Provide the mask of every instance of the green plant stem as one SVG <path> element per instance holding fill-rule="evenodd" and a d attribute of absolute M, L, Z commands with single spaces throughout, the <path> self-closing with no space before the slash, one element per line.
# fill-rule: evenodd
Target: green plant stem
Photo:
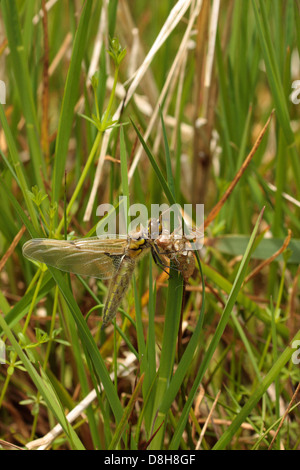
<path fill-rule="evenodd" d="M 104 130 L 107 123 L 110 116 L 114 98 L 115 94 L 116 88 L 119 72 L 119 66 L 116 66 L 114 76 L 114 81 L 110 96 L 107 108 L 105 112 L 104 117 L 102 123 Z"/>
<path fill-rule="evenodd" d="M 101 141 L 102 136 L 102 132 L 98 131 L 97 135 L 90 153 L 86 163 L 76 187 L 69 203 L 66 209 L 66 215 L 68 216 L 75 201 L 82 187 L 88 172 L 92 163 L 93 163 L 96 152 Z M 65 222 L 65 217 L 63 216 L 61 220 L 55 233 L 56 236 L 59 236 L 64 226 Z"/>

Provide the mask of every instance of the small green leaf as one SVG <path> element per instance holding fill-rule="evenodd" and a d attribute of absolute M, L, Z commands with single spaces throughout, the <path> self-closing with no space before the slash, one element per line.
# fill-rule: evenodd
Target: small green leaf
<path fill-rule="evenodd" d="M 97 70 L 91 78 L 91 84 L 94 90 L 97 90 L 99 81 L 99 71 Z"/>
<path fill-rule="evenodd" d="M 8 376 L 12 376 L 14 372 L 14 368 L 13 366 L 9 366 L 7 370 L 7 374 Z"/>
<path fill-rule="evenodd" d="M 41 206 L 42 202 L 49 197 L 48 196 L 48 195 L 39 190 L 37 186 L 36 185 L 32 187 L 32 191 L 27 190 L 27 193 L 31 200 L 35 203 L 37 207 Z"/>
<path fill-rule="evenodd" d="M 118 38 L 114 37 L 115 38 L 110 39 L 110 46 L 108 52 L 107 50 L 108 53 L 112 58 L 114 62 L 117 67 L 120 65 L 126 54 L 126 48 L 122 49 L 122 48 L 119 42 Z"/>
<path fill-rule="evenodd" d="M 22 400 L 18 403 L 21 405 L 29 405 L 33 403 L 33 400 L 31 399 L 24 399 L 26 400 Z"/>

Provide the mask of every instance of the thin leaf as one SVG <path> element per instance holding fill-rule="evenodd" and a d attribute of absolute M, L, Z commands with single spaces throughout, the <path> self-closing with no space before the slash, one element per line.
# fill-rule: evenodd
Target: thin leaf
<path fill-rule="evenodd" d="M 242 260 L 236 277 L 230 293 L 222 316 L 219 322 L 213 337 L 209 345 L 199 369 L 198 373 L 191 390 L 174 433 L 169 449 L 176 449 L 178 448 L 184 427 L 188 418 L 190 407 L 191 407 L 198 388 L 208 367 L 214 352 L 218 345 L 228 321 L 244 279 L 250 258 L 252 249 L 259 226 L 263 215 L 264 207 L 258 218 L 245 253 Z"/>
<path fill-rule="evenodd" d="M 60 115 L 56 142 L 54 166 L 52 182 L 53 182 L 52 191 L 52 200 L 58 202 L 65 168 L 69 140 L 71 132 L 73 120 L 73 113 L 76 102 L 78 98 L 79 80 L 83 56 L 85 52 L 86 42 L 89 32 L 89 22 L 92 17 L 91 13 L 93 2 L 85 1 L 74 40 L 73 49 L 70 66 L 68 71 Z"/>

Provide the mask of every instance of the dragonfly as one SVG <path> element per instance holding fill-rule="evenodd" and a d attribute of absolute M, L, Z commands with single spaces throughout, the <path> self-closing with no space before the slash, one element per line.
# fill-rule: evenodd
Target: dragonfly
<path fill-rule="evenodd" d="M 56 268 L 62 271 L 93 277 L 103 280 L 110 279 L 107 296 L 103 312 L 103 328 L 114 318 L 128 288 L 137 262 L 147 253 L 151 252 L 154 262 L 164 270 L 169 266 L 168 262 L 173 261 L 176 269 L 182 273 L 185 280 L 193 273 L 195 266 L 193 251 L 187 250 L 187 245 L 190 241 L 185 237 L 177 239 L 174 233 L 168 236 L 163 232 L 161 223 L 159 219 L 150 219 L 146 228 L 142 228 L 126 236 L 116 235 L 112 238 L 102 237 L 94 237 L 71 240 L 45 239 L 32 239 L 23 244 L 23 255 L 30 260 L 37 261 Z"/>

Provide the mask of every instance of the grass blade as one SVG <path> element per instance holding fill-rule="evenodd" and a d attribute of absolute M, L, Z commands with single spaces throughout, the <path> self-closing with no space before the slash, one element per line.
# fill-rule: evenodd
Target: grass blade
<path fill-rule="evenodd" d="M 113 412 L 118 423 L 121 419 L 123 414 L 122 406 L 121 405 L 114 386 L 110 378 L 105 364 L 100 354 L 93 338 L 84 320 L 76 302 L 61 272 L 49 266 L 48 268 L 59 287 L 70 309 L 70 311 L 73 316 L 77 326 L 81 340 L 84 344 L 90 356 L 95 368 L 97 374 L 102 383 Z"/>
<path fill-rule="evenodd" d="M 257 387 L 254 391 L 251 397 L 244 406 L 232 423 L 224 433 L 218 441 L 213 448 L 213 450 L 220 450 L 225 449 L 226 445 L 230 442 L 232 438 L 241 425 L 246 419 L 249 414 L 270 386 L 274 381 L 283 368 L 291 358 L 292 355 L 296 350 L 288 345 L 262 381 Z M 298 332 L 292 340 L 291 343 L 292 345 L 294 341 L 300 341 L 300 330 Z"/>
<path fill-rule="evenodd" d="M 254 243 L 263 214 L 264 207 L 258 218 L 245 253 L 242 260 L 234 283 L 226 304 L 223 314 L 203 359 L 195 381 L 191 390 L 187 401 L 182 412 L 181 416 L 176 428 L 171 442 L 169 448 L 175 450 L 178 448 L 184 427 L 197 390 L 206 370 L 208 367 L 214 352 L 221 338 L 235 303 L 243 282 L 251 255 L 252 248 Z"/>
<path fill-rule="evenodd" d="M 60 115 L 56 142 L 53 175 L 52 180 L 53 184 L 52 189 L 52 200 L 57 202 L 59 199 L 65 167 L 69 140 L 71 132 L 73 120 L 73 113 L 78 95 L 79 81 L 81 66 L 82 62 L 89 30 L 89 22 L 92 15 L 91 13 L 93 2 L 86 1 L 80 18 L 77 31 L 75 35 L 71 61 L 67 76 Z"/>
<path fill-rule="evenodd" d="M 35 385 L 44 399 L 48 407 L 61 425 L 70 441 L 71 446 L 79 450 L 84 450 L 84 447 L 74 430 L 67 422 L 63 411 L 57 399 L 56 395 L 50 387 L 49 383 L 46 385 L 44 376 L 44 380 L 39 376 L 36 370 L 18 343 L 4 319 L 0 315 L 0 326 L 8 338 L 19 357 L 22 361 Z"/>
<path fill-rule="evenodd" d="M 37 114 L 34 103 L 29 71 L 27 61 L 26 51 L 23 45 L 21 31 L 16 3 L 16 0 L 3 0 L 1 4 L 2 6 L 7 34 L 11 55 L 14 74 L 25 120 L 31 156 L 37 185 L 42 189 L 43 185 L 41 174 L 41 169 L 45 178 L 46 175 L 45 164 L 41 150 L 39 139 L 39 132 Z"/>
<path fill-rule="evenodd" d="M 143 138 L 141 134 L 133 121 L 131 120 L 132 123 L 140 141 L 141 142 L 146 153 L 155 172 L 168 200 L 171 205 L 176 203 L 173 194 L 170 189 L 158 165 L 157 164 L 155 159 L 146 143 Z"/>

